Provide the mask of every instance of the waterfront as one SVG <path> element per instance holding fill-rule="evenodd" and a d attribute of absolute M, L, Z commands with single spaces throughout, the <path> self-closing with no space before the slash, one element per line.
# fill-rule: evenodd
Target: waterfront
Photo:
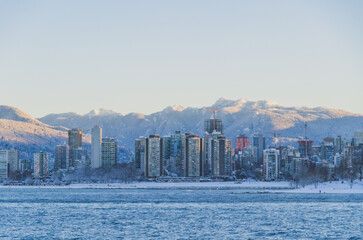
<path fill-rule="evenodd" d="M 1 221 L 0 230 L 2 239 L 91 239 L 113 239 L 117 238 L 126 239 L 184 239 L 361 239 L 363 228 L 362 220 L 363 204 L 363 194 L 301 194 L 279 193 L 258 193 L 252 190 L 234 189 L 236 190 L 179 189 L 80 189 L 25 188 L 21 189 L 0 189 L 0 215 Z"/>

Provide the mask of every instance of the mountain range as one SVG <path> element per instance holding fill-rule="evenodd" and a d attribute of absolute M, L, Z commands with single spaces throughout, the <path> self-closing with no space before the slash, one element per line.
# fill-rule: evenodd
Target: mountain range
<path fill-rule="evenodd" d="M 82 129 L 86 132 L 96 124 L 101 124 L 105 136 L 112 136 L 118 139 L 121 144 L 132 149 L 134 144 L 134 140 L 140 136 L 147 136 L 151 134 L 169 135 L 177 130 L 184 132 L 191 132 L 204 136 L 204 120 L 212 117 L 212 113 L 205 110 L 215 108 L 219 111 L 216 116 L 218 119 L 222 119 L 224 126 L 224 134 L 229 138 L 233 139 L 240 134 L 244 134 L 250 137 L 255 134 L 260 133 L 272 138 L 273 132 L 277 132 L 279 135 L 278 141 L 288 143 L 302 138 L 304 134 L 304 123 L 308 122 L 308 137 L 316 142 L 320 141 L 327 136 L 335 136 L 340 135 L 344 137 L 352 137 L 355 130 L 363 128 L 363 115 L 353 113 L 346 111 L 320 107 L 315 108 L 301 107 L 286 107 L 270 101 L 251 101 L 247 99 L 230 100 L 225 98 L 220 98 L 211 106 L 197 108 L 178 106 L 170 106 L 161 111 L 149 115 L 145 115 L 140 113 L 132 113 L 125 115 L 108 110 L 102 109 L 94 110 L 87 114 L 81 115 L 75 113 L 53 114 L 48 115 L 37 120 L 50 125 L 71 128 L 77 127 Z"/>
<path fill-rule="evenodd" d="M 151 134 L 159 134 L 163 136 L 171 134 L 178 130 L 185 132 L 191 132 L 204 136 L 204 120 L 212 117 L 212 113 L 205 110 L 214 108 L 218 110 L 216 117 L 224 122 L 224 135 L 232 140 L 241 133 L 250 137 L 259 133 L 266 135 L 271 143 L 274 132 L 279 137 L 274 140 L 283 143 L 295 143 L 304 136 L 304 122 L 308 123 L 308 137 L 316 143 L 320 142 L 324 137 L 340 135 L 351 139 L 355 130 L 363 129 L 363 115 L 335 109 L 320 107 L 313 108 L 305 107 L 286 107 L 270 101 L 253 101 L 246 99 L 233 100 L 221 98 L 212 105 L 200 108 L 177 106 L 170 106 L 161 111 L 148 115 L 137 113 L 132 113 L 125 115 L 110 110 L 100 109 L 93 110 L 87 114 L 82 115 L 75 113 L 50 114 L 38 119 L 16 108 L 7 106 L 0 106 L 0 134 L 3 146 L 21 146 L 25 148 L 30 145 L 34 149 L 54 150 L 55 145 L 67 141 L 67 130 L 71 128 L 80 128 L 85 134 L 84 142 L 90 143 L 90 130 L 95 124 L 99 124 L 103 129 L 103 137 L 109 136 L 116 138 L 119 144 L 129 150 L 133 150 L 134 140 L 140 136 L 147 136 Z"/>

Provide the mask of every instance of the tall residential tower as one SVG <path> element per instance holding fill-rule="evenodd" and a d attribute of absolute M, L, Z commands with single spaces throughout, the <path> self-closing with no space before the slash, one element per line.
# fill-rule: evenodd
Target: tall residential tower
<path fill-rule="evenodd" d="M 50 153 L 46 152 L 40 152 L 38 153 L 34 153 L 34 176 L 40 178 L 48 176 L 49 169 L 49 165 Z"/>
<path fill-rule="evenodd" d="M 110 137 L 106 138 L 103 138 L 101 148 L 102 146 L 102 167 L 105 168 L 110 168 L 117 164 L 117 143 L 115 139 Z"/>
<path fill-rule="evenodd" d="M 78 129 L 73 129 L 68 131 L 68 144 L 70 148 L 70 153 L 69 162 L 70 167 L 74 167 L 74 150 L 78 149 L 78 148 L 82 147 L 82 131 Z"/>
<path fill-rule="evenodd" d="M 91 168 L 100 168 L 102 165 L 102 128 L 98 125 L 96 125 L 92 128 L 91 133 L 91 157 Z"/>

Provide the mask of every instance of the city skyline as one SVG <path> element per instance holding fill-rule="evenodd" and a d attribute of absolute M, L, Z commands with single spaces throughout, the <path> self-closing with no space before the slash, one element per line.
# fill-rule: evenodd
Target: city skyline
<path fill-rule="evenodd" d="M 4 1 L 0 2 L 0 198 L 1 238 L 10 239 L 358 239 L 362 236 L 363 176 L 363 0 L 319 0 L 227 0 L 186 0 L 182 1 L 154 0 L 62 0 Z"/>
<path fill-rule="evenodd" d="M 342 2 L 338 1 L 321 2 L 317 1 L 271 2 L 267 1 L 253 2 L 230 1 L 226 3 L 205 1 L 189 1 L 181 3 L 162 1 L 119 2 L 111 1 L 107 3 L 82 1 L 48 2 L 1 2 L 0 7 L 0 34 L 5 37 L 0 39 L 0 78 L 5 88 L 0 100 L 2 104 L 18 107 L 39 118 L 49 113 L 75 112 L 83 114 L 92 109 L 104 108 L 125 114 L 132 112 L 147 114 L 159 111 L 170 105 L 178 105 L 196 107 L 207 106 L 220 97 L 233 99 L 246 98 L 254 100 L 271 100 L 287 106 L 327 107 L 340 109 L 363 114 L 362 97 L 359 89 L 363 88 L 362 76 L 363 48 L 363 33 L 360 27 L 363 22 L 361 11 L 363 3 L 359 1 Z"/>

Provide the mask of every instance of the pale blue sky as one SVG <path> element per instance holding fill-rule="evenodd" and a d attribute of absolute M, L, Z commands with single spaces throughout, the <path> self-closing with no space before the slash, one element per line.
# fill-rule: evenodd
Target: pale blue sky
<path fill-rule="evenodd" d="M 210 0 L 174 1 L 12 1 L 0 0 L 0 81 L 1 85 L 0 104 L 16 106 L 37 117 L 50 113 L 70 112 L 85 113 L 95 108 L 106 108 L 123 113 L 136 112 L 149 113 L 161 110 L 170 104 L 197 107 L 212 105 L 220 96 L 234 99 L 243 98 L 272 100 L 283 105 L 292 106 L 323 106 L 344 109 L 363 114 L 363 1 L 215 1 Z"/>

